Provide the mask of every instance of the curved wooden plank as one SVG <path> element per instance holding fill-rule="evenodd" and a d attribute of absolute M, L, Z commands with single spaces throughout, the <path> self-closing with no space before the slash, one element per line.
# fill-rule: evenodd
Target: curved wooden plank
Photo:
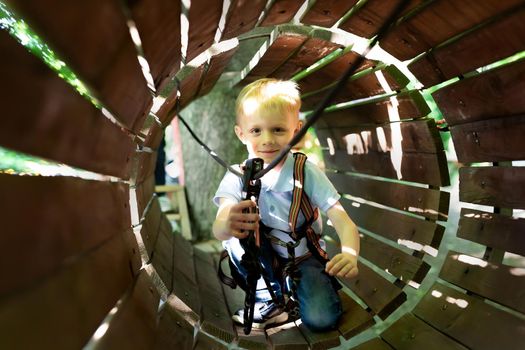
<path fill-rule="evenodd" d="M 521 92 L 525 89 L 525 60 L 521 60 L 484 73 L 471 78 L 462 80 L 438 90 L 432 94 L 440 110 L 450 126 L 507 116 L 525 114 L 525 101 Z"/>
<path fill-rule="evenodd" d="M 53 275 L 44 280 L 36 281 L 32 287 L 14 295 L 0 300 L 0 346 L 7 349 L 26 348 L 78 349 L 84 346 L 125 291 L 132 283 L 132 274 L 129 267 L 130 261 L 129 253 L 122 235 L 116 235 L 77 259 L 73 259 Z M 57 336 L 57 334 L 67 334 L 67 336 Z"/>
<path fill-rule="evenodd" d="M 447 281 L 479 295 L 490 299 L 523 313 L 525 310 L 525 300 L 524 296 L 525 286 L 525 281 L 523 278 L 524 268 L 518 268 L 504 265 L 500 265 L 484 261 L 478 258 L 473 258 L 467 255 L 452 251 L 450 251 L 441 270 L 439 277 Z"/>
<path fill-rule="evenodd" d="M 331 27 L 344 15 L 359 1 L 357 0 L 349 0 L 345 1 L 335 0 L 317 0 L 307 11 L 301 20 L 302 23 L 309 25 L 315 25 L 323 27 Z"/>
<path fill-rule="evenodd" d="M 490 247 L 495 248 L 525 256 L 525 235 L 522 234 L 525 232 L 525 219 L 519 218 L 514 218 L 498 214 L 480 211 L 466 208 L 462 208 L 461 210 L 457 233 L 457 237 L 469 240 Z"/>
<path fill-rule="evenodd" d="M 305 0 L 274 0 L 270 8 L 269 8 L 259 26 L 271 26 L 289 22 L 294 17 L 296 13 L 303 4 Z"/>
<path fill-rule="evenodd" d="M 141 231 L 140 231 L 144 246 L 145 246 L 148 257 L 148 261 L 151 261 L 153 251 L 156 243 L 160 228 L 161 216 L 162 214 L 160 209 L 160 205 L 157 197 L 154 197 L 147 212 L 145 214 L 144 220 L 142 223 Z"/>
<path fill-rule="evenodd" d="M 226 48 L 224 49 L 220 46 L 218 46 L 214 53 L 213 57 L 211 58 L 207 68 L 206 73 L 202 80 L 201 86 L 198 95 L 201 96 L 207 94 L 213 87 L 218 80 L 221 75 L 233 56 L 237 52 L 238 46 L 238 45 L 230 49 Z"/>
<path fill-rule="evenodd" d="M 0 192 L 2 196 L 0 207 L 4 220 L 0 237 L 0 245 L 5 248 L 0 260 L 2 279 L 0 290 L 0 298 L 17 293 L 58 270 L 63 264 L 98 246 L 111 238 L 121 234 L 130 228 L 128 186 L 122 183 L 114 183 L 82 180 L 77 178 L 64 177 L 17 176 L 0 174 Z"/>
<path fill-rule="evenodd" d="M 437 190 L 424 188 L 398 183 L 383 181 L 365 177 L 348 175 L 341 173 L 326 172 L 326 174 L 339 192 L 344 193 L 395 208 L 407 211 L 411 213 L 423 216 L 432 220 L 446 220 L 448 213 L 450 197 L 450 193 Z"/>
<path fill-rule="evenodd" d="M 142 125 L 152 103 L 152 99 L 138 61 L 136 51 L 130 36 L 125 17 L 118 1 L 110 1 L 100 0 L 78 3 L 62 0 L 54 0 L 45 2 L 31 2 L 16 0 L 10 0 L 9 3 L 63 59 L 93 91 L 109 110 L 113 112 L 116 118 L 133 131 L 138 131 Z"/>
<path fill-rule="evenodd" d="M 400 2 L 400 0 L 389 1 L 377 0 L 368 0 L 361 6 L 345 21 L 340 24 L 339 28 L 362 37 L 371 38 L 376 35 L 379 30 Z M 400 17 L 419 5 L 426 0 L 411 0 L 402 12 Z"/>
<path fill-rule="evenodd" d="M 141 183 L 134 186 L 136 199 L 137 203 L 137 217 L 139 220 L 142 219 L 145 214 L 145 210 L 153 195 L 155 187 L 155 180 L 154 175 L 150 175 L 146 180 Z M 137 225 L 139 223 L 134 221 L 133 225 Z"/>
<path fill-rule="evenodd" d="M 157 151 L 141 150 L 137 150 L 135 156 L 135 161 L 137 164 L 136 169 L 137 173 L 135 179 L 135 183 L 139 184 L 143 182 L 152 175 L 153 175 L 155 171 L 155 167 L 157 160 Z"/>
<path fill-rule="evenodd" d="M 171 76 L 175 74 L 179 69 L 181 58 L 181 29 L 180 25 L 181 3 L 178 1 L 164 0 L 141 0 L 137 1 L 126 1 L 126 5 L 129 6 L 133 19 L 139 32 L 143 51 L 151 72 L 157 91 L 160 91 L 165 85 Z"/>
<path fill-rule="evenodd" d="M 349 339 L 372 326 L 375 322 L 371 313 L 365 310 L 345 292 L 340 291 L 339 294 L 343 308 L 343 313 L 339 322 L 338 329 L 340 333 L 345 339 Z"/>
<path fill-rule="evenodd" d="M 525 321 L 511 314 L 496 308 L 480 300 L 439 283 L 435 283 L 431 288 L 432 292 L 426 294 L 413 311 L 415 315 L 421 318 L 434 327 L 472 349 L 489 349 L 502 348 L 512 350 L 521 349 L 523 344 L 517 339 L 525 339 Z M 471 327 L 474 322 L 477 327 Z"/>
<path fill-rule="evenodd" d="M 421 83 L 428 87 L 496 61 L 512 55 L 525 49 L 525 8 L 520 9 L 509 14 L 486 25 L 476 29 L 457 39 L 436 48 L 424 55 L 411 62 L 408 67 Z"/>
<path fill-rule="evenodd" d="M 179 306 L 175 296 L 171 295 L 163 305 L 159 313 L 159 324 L 156 336 L 154 349 L 162 350 L 169 349 L 191 349 L 193 345 L 194 325 L 198 319 L 196 315 L 193 320 L 189 319 L 183 312 L 179 311 Z"/>
<path fill-rule="evenodd" d="M 137 278 L 136 278 L 128 296 L 123 299 L 115 314 L 109 322 L 108 328 L 106 332 L 101 338 L 96 341 L 96 349 L 151 349 L 155 341 L 155 333 L 157 326 L 157 312 L 159 301 L 159 295 L 150 278 L 143 269 Z"/>
<path fill-rule="evenodd" d="M 227 40 L 239 36 L 239 35 L 249 31 L 254 28 L 261 14 L 265 7 L 267 0 L 232 0 L 229 7 L 224 28 L 222 32 L 221 40 Z"/>
<path fill-rule="evenodd" d="M 525 188 L 523 185 L 525 182 L 525 167 L 463 167 L 459 169 L 459 196 L 461 201 L 484 205 L 489 205 L 506 208 L 510 208 L 525 209 Z"/>
<path fill-rule="evenodd" d="M 459 162 L 463 163 L 508 161 L 525 159 L 525 150 L 523 146 L 523 136 L 525 133 L 525 115 L 487 120 L 453 126 L 450 127 L 451 135 L 454 142 L 454 147 Z"/>
<path fill-rule="evenodd" d="M 384 237 L 412 249 L 421 250 L 428 246 L 438 249 L 444 231 L 444 227 L 435 223 L 387 210 L 375 207 L 362 203 L 357 203 L 342 197 L 340 201 L 348 214 L 359 227 Z"/>
<path fill-rule="evenodd" d="M 130 138 L 111 122 L 95 107 L 52 71 L 39 59 L 31 54 L 4 31 L 0 31 L 0 49 L 3 53 L 0 58 L 0 65 L 2 69 L 2 83 L 0 89 L 3 100 L 3 112 L 10 118 L 4 118 L 0 134 L 0 142 L 2 146 L 96 172 L 120 177 L 125 179 L 129 178 L 131 163 L 131 153 L 134 147 Z M 27 83 L 31 81 L 31 89 L 27 88 Z"/>
<path fill-rule="evenodd" d="M 388 345 L 389 344 L 385 342 L 379 338 L 374 338 L 370 340 L 357 346 L 352 348 L 354 350 L 393 350 L 393 348 Z"/>
<path fill-rule="evenodd" d="M 189 25 L 188 40 L 188 44 L 186 56 L 186 62 L 190 62 L 194 58 L 207 49 L 213 44 L 216 33 L 218 29 L 220 19 L 222 14 L 223 0 L 191 0 L 188 16 Z"/>
<path fill-rule="evenodd" d="M 171 225 L 164 214 L 161 214 L 159 230 L 155 244 L 154 250 L 151 254 L 151 262 L 167 289 L 170 294 L 172 289 L 174 274 L 174 240 Z"/>
<path fill-rule="evenodd" d="M 457 350 L 467 350 L 467 348 L 427 324 L 416 317 L 411 313 L 407 313 L 383 332 L 380 337 L 395 349 L 416 350 L 424 349 L 429 350 L 440 350 L 444 349 Z"/>
<path fill-rule="evenodd" d="M 403 61 L 413 57 L 469 29 L 474 27 L 499 14 L 522 4 L 522 0 L 510 0 L 506 1 L 488 0 L 481 2 L 474 0 L 465 0 L 460 2 L 452 0 L 444 0 L 442 1 L 427 1 L 428 5 L 407 18 L 391 30 L 380 42 L 380 46 L 395 57 Z"/>
<path fill-rule="evenodd" d="M 324 150 L 323 155 L 327 168 L 342 171 L 356 172 L 371 175 L 407 181 L 416 182 L 438 186 L 445 186 L 449 185 L 448 171 L 445 154 L 443 151 L 436 153 L 420 153 L 406 152 L 401 154 L 401 162 L 394 164 L 392 158 L 391 151 L 385 152 L 368 151 L 366 154 L 356 154 L 352 155 L 348 154 L 346 150 L 335 150 L 332 155 L 331 152 Z M 395 165 L 399 169 L 394 169 Z"/>

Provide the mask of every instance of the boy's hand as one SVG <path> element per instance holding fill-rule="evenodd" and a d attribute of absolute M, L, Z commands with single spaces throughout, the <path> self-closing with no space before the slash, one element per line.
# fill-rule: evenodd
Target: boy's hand
<path fill-rule="evenodd" d="M 256 206 L 255 202 L 251 200 L 244 200 L 232 206 L 229 213 L 227 220 L 227 226 L 230 231 L 232 236 L 239 239 L 246 238 L 249 230 L 256 230 L 259 226 L 259 213 L 243 213 L 243 210 L 251 208 Z"/>
<path fill-rule="evenodd" d="M 350 279 L 355 277 L 358 275 L 357 258 L 349 253 L 345 252 L 335 255 L 326 265 L 325 271 L 330 275 L 337 277 Z"/>

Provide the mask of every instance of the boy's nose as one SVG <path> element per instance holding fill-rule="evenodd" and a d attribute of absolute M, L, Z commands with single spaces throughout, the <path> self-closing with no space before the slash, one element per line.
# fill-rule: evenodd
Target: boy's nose
<path fill-rule="evenodd" d="M 273 143 L 273 136 L 271 132 L 263 132 L 262 136 L 262 140 L 263 144 L 269 144 Z"/>

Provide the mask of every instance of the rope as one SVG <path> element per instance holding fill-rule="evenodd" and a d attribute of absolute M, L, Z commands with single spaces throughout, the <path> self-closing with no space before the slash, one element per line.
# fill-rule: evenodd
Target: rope
<path fill-rule="evenodd" d="M 321 102 L 316 108 L 310 118 L 304 123 L 302 127 L 292 139 L 280 152 L 277 156 L 267 167 L 255 174 L 254 179 L 260 179 L 277 165 L 303 137 L 307 131 L 322 115 L 324 110 L 333 99 L 349 78 L 364 60 L 369 52 L 388 31 L 393 24 L 395 20 L 408 4 L 410 0 L 401 0 L 380 28 L 377 34 L 364 51 L 349 67 L 338 82 L 330 89 Z M 241 173 L 234 169 L 223 160 L 197 137 L 179 113 L 179 118 L 197 142 L 222 166 L 237 176 L 242 177 Z"/>

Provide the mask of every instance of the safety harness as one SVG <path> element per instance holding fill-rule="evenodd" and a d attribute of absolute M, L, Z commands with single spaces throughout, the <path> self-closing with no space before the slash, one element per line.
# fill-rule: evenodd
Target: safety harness
<path fill-rule="evenodd" d="M 289 225 L 292 232 L 288 233 L 293 240 L 287 243 L 268 233 L 273 229 L 261 223 L 258 234 L 266 234 L 271 242 L 287 249 L 288 257 L 284 266 L 280 265 L 276 256 L 273 265 L 282 271 L 281 285 L 284 293 L 285 279 L 289 276 L 291 283 L 291 287 L 289 291 L 289 302 L 286 306 L 286 310 L 293 315 L 298 312 L 297 286 L 300 280 L 300 273 L 298 266 L 301 262 L 312 256 L 318 259 L 324 267 L 328 259 L 327 253 L 320 245 L 320 235 L 313 230 L 312 225 L 318 218 L 319 213 L 317 208 L 313 208 L 304 189 L 305 175 L 305 167 L 307 156 L 298 152 L 293 154 L 294 158 L 294 167 L 293 171 L 294 185 L 292 200 L 289 213 Z M 261 273 L 260 261 L 255 261 L 252 252 L 248 252 L 245 247 L 246 253 L 242 256 L 241 265 L 248 271 L 248 276 L 245 280 L 229 258 L 229 264 L 232 276 L 231 278 L 224 274 L 219 262 L 218 276 L 222 282 L 234 289 L 237 285 L 246 291 L 245 308 L 245 323 L 250 322 L 250 328 L 253 321 L 253 306 L 255 299 L 255 290 L 257 281 L 256 276 Z M 295 249 L 306 236 L 308 253 L 299 257 L 295 257 Z M 273 300 L 278 306 L 282 306 L 283 301 L 276 298 L 269 283 L 265 277 L 265 282 Z M 305 219 L 304 224 L 298 227 L 297 223 L 300 211 Z M 246 317 L 247 305 L 252 308 L 251 313 L 251 319 Z M 221 256 L 220 261 L 230 257 L 225 250 Z M 337 285 L 336 280 L 332 281 Z M 258 199 L 258 192 L 256 198 Z"/>

